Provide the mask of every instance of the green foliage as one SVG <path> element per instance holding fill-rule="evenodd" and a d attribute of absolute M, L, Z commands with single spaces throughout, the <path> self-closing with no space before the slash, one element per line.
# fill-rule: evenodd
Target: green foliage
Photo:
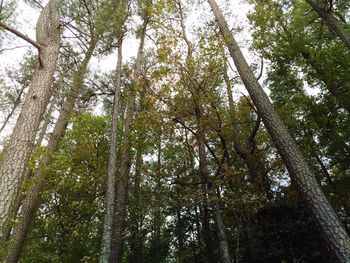
<path fill-rule="evenodd" d="M 105 118 L 87 114 L 74 117 L 72 129 L 68 131 L 60 146 L 58 153 L 54 157 L 54 162 L 44 170 L 49 179 L 45 183 L 45 190 L 42 196 L 42 204 L 39 209 L 36 220 L 29 236 L 29 242 L 24 252 L 23 259 L 33 262 L 96 262 L 98 257 L 102 217 L 102 209 L 104 197 L 104 183 L 106 175 L 108 142 L 107 137 L 107 127 Z"/>
<path fill-rule="evenodd" d="M 119 38 L 128 30 L 138 36 L 141 28 L 133 17 L 150 17 L 140 78 L 135 80 L 133 74 L 135 61 L 126 61 L 122 70 L 122 82 L 117 135 L 117 183 L 120 183 L 121 143 L 125 135 L 129 136 L 131 148 L 130 172 L 128 176 L 126 226 L 123 236 L 123 262 L 142 262 L 146 263 L 167 262 L 220 262 L 219 236 L 214 212 L 219 206 L 225 228 L 230 253 L 235 262 L 332 262 L 322 242 L 322 238 L 307 209 L 291 184 L 288 174 L 250 98 L 242 93 L 242 85 L 230 63 L 217 27 L 210 16 L 201 18 L 203 22 L 188 26 L 192 11 L 196 11 L 196 1 L 181 1 L 182 16 L 179 1 L 160 0 L 150 1 L 99 0 L 95 1 L 66 1 L 61 3 L 62 22 L 66 28 L 57 76 L 64 74 L 64 80 L 57 90 L 61 97 L 68 89 L 80 85 L 79 101 L 57 152 L 53 153 L 53 162 L 42 169 L 46 177 L 41 202 L 25 244 L 21 262 L 98 262 L 102 231 L 107 170 L 115 73 L 91 69 L 76 70 L 86 54 L 90 43 L 96 40 L 97 46 L 92 55 L 100 58 L 113 52 Z M 344 225 L 349 227 L 350 217 L 350 149 L 350 122 L 348 109 L 350 94 L 350 56 L 343 45 L 304 1 L 274 0 L 259 1 L 249 0 L 253 8 L 249 16 L 252 27 L 254 51 L 264 59 L 264 83 L 277 110 L 295 140 Z M 20 70 L 8 70 L 5 76 L 0 76 L 0 108 L 7 111 L 21 88 L 28 87 L 36 62 L 35 56 L 28 54 L 20 65 Z M 123 134 L 127 102 L 133 89 L 137 91 L 136 108 L 130 134 Z M 339 19 L 349 20 L 349 2 L 345 1 L 334 1 L 332 9 Z M 199 165 L 199 142 L 202 138 L 205 145 L 205 156 L 209 177 L 206 182 Z M 48 154 L 46 147 L 39 147 L 28 166 L 37 170 L 38 160 Z M 260 71 L 260 62 L 257 58 L 251 64 L 253 71 Z M 228 86 L 233 90 L 233 105 L 229 105 Z M 246 155 L 251 158 L 255 171 L 249 169 Z M 246 150 L 245 155 L 237 149 L 236 140 Z M 28 188 L 36 180 L 28 180 L 22 187 Z M 10 78 L 17 83 L 13 88 L 7 85 Z M 83 82 L 76 81 L 81 75 L 87 75 Z M 11 11 L 0 11 L 0 19 Z M 258 179 L 251 178 L 254 171 L 259 175 Z M 90 113 L 97 105 L 97 115 Z M 36 6 L 39 1 L 27 1 Z"/>

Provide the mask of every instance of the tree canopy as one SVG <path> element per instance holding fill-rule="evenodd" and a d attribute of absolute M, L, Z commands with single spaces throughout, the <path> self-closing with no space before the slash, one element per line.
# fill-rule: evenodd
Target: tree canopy
<path fill-rule="evenodd" d="M 350 5 L 349 1 L 299 0 L 194 1 L 190 0 L 89 0 L 0 1 L 0 88 L 0 262 L 100 262 L 160 263 L 165 262 L 236 262 L 350 262 Z M 22 9 L 38 14 L 35 31 L 28 33 L 23 29 Z M 15 51 L 22 54 L 19 62 L 10 63 Z"/>

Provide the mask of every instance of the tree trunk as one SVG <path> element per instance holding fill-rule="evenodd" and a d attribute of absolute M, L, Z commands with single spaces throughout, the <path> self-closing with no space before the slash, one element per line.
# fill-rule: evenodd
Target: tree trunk
<path fill-rule="evenodd" d="M 27 167 L 29 159 L 33 150 L 34 146 L 35 137 L 39 127 L 41 119 L 49 102 L 52 92 L 53 76 L 56 68 L 60 45 L 60 33 L 59 24 L 58 5 L 55 0 L 51 0 L 42 11 L 39 17 L 36 28 L 37 38 L 37 42 L 40 46 L 39 55 L 39 65 L 34 74 L 29 89 L 28 93 L 24 102 L 9 143 L 8 147 L 5 149 L 0 168 L 0 244 L 4 239 L 4 231 L 12 218 L 11 211 L 15 205 Z"/>
<path fill-rule="evenodd" d="M 132 221 L 132 231 L 131 250 L 131 254 L 130 263 L 142 263 L 142 246 L 141 227 L 143 218 L 142 211 L 141 188 L 141 174 L 143 163 L 142 154 L 142 150 L 138 149 L 136 157 L 135 173 L 134 178 L 134 190 L 133 192 L 134 200 L 132 208 L 130 210 L 130 217 Z"/>
<path fill-rule="evenodd" d="M 233 147 L 238 156 L 244 161 L 247 167 L 249 175 L 249 180 L 258 188 L 257 190 L 267 198 L 270 199 L 272 198 L 270 191 L 270 186 L 267 182 L 267 174 L 260 158 L 255 156 L 253 149 L 256 148 L 255 141 L 255 136 L 257 132 L 259 128 L 259 122 L 253 129 L 252 133 L 254 136 L 250 135 L 248 139 L 246 144 L 242 143 L 239 137 L 239 129 L 237 125 L 236 111 L 235 106 L 233 99 L 232 89 L 230 80 L 227 73 L 227 62 L 225 57 L 224 62 L 224 78 L 228 97 L 230 118 L 231 118 Z M 260 119 L 257 120 L 260 121 Z"/>
<path fill-rule="evenodd" d="M 53 111 L 56 104 L 56 97 L 54 97 L 48 110 L 43 121 L 43 122 L 38 138 L 36 142 L 36 147 L 40 147 L 47 131 L 48 125 L 50 124 L 51 120 L 51 116 Z M 18 194 L 14 208 L 12 212 L 10 213 L 14 215 L 14 218 L 17 214 L 22 204 L 23 199 L 25 195 L 24 195 L 23 191 L 19 191 L 21 192 Z M 9 224 L 8 229 L 5 229 L 5 240 L 8 241 L 10 237 L 12 226 L 10 225 Z M 32 175 L 32 169 L 28 168 L 24 177 L 24 181 L 29 179 Z"/>
<path fill-rule="evenodd" d="M 334 15 L 330 12 L 329 12 L 322 7 L 314 0 L 305 0 L 319 15 L 322 19 L 327 25 L 331 31 L 332 31 L 341 39 L 348 49 L 350 52 L 350 36 L 348 33 L 341 25 Z"/>
<path fill-rule="evenodd" d="M 214 212 L 215 221 L 217 226 L 219 242 L 220 252 L 222 260 L 223 263 L 231 263 L 231 258 L 228 245 L 226 233 L 226 229 L 224 224 L 221 212 L 221 209 L 218 203 L 214 208 Z"/>
<path fill-rule="evenodd" d="M 116 71 L 116 78 L 114 100 L 112 118 L 112 124 L 110 136 L 109 160 L 108 165 L 108 170 L 106 187 L 105 214 L 103 229 L 101 249 L 101 253 L 99 263 L 108 263 L 111 255 L 111 245 L 112 241 L 113 225 L 115 201 L 115 187 L 116 165 L 116 157 L 117 137 L 117 133 L 119 109 L 119 102 L 121 86 L 122 55 L 122 38 L 120 38 L 118 42 L 118 59 Z"/>
<path fill-rule="evenodd" d="M 122 150 L 120 170 L 116 183 L 116 198 L 115 221 L 115 235 L 112 248 L 114 250 L 111 261 L 119 263 L 122 257 L 123 236 L 125 225 L 126 203 L 129 172 L 131 164 L 130 149 L 131 148 L 130 141 L 131 126 L 133 121 L 137 91 L 140 83 L 139 80 L 141 72 L 141 63 L 144 53 L 144 44 L 149 17 L 148 16 L 143 19 L 142 32 L 137 56 L 135 65 L 134 82 L 127 105 L 126 117 L 125 119 L 124 136 L 122 144 Z"/>
<path fill-rule="evenodd" d="M 197 98 L 195 102 L 195 108 L 197 124 L 197 130 L 196 134 L 198 143 L 199 153 L 199 163 L 200 173 L 203 180 L 206 184 L 208 194 L 210 195 L 212 191 L 212 184 L 210 181 L 205 148 L 205 136 L 204 129 L 202 121 L 202 106 L 199 102 L 201 98 Z M 213 201 L 209 199 L 208 202 L 214 210 L 214 218 L 216 225 L 217 233 L 219 240 L 220 256 L 223 263 L 232 263 L 231 258 L 227 241 L 225 226 L 222 217 L 221 213 L 221 209 L 217 200 Z"/>
<path fill-rule="evenodd" d="M 192 95 L 193 104 L 196 117 L 197 127 L 196 137 L 198 146 L 199 156 L 199 168 L 202 179 L 205 184 L 203 189 L 204 213 L 204 225 L 203 229 L 204 231 L 203 235 L 206 246 L 206 255 L 210 262 L 212 259 L 212 254 L 209 233 L 210 230 L 209 225 L 209 220 L 208 207 L 211 206 L 211 200 L 207 199 L 210 194 L 212 184 L 209 179 L 209 173 L 207 165 L 205 145 L 205 135 L 202 120 L 202 114 L 203 110 L 200 101 L 200 95 L 199 91 L 201 87 L 192 87 L 191 82 L 189 85 L 189 89 Z M 187 46 L 187 54 L 186 63 L 191 79 L 193 68 L 193 55 L 192 51 L 193 47 L 187 36 L 186 31 L 183 8 L 180 0 L 177 3 L 180 16 L 180 22 L 183 38 Z M 231 262 L 229 252 L 225 231 L 220 232 L 219 228 L 218 238 L 221 240 L 219 245 L 221 258 L 224 263 L 228 263 Z M 214 217 L 217 227 L 224 227 L 220 209 L 216 209 Z M 219 222 L 216 220 L 222 220 Z"/>
<path fill-rule="evenodd" d="M 20 221 L 14 232 L 13 238 L 11 240 L 6 252 L 6 263 L 14 263 L 18 262 L 22 248 L 35 212 L 39 204 L 40 197 L 44 183 L 45 175 L 40 168 L 34 173 L 33 177 L 36 183 L 27 191 L 21 210 L 20 217 Z M 47 148 L 50 153 L 41 160 L 41 167 L 48 166 L 52 160 L 52 154 L 57 150 L 59 142 L 63 136 L 67 126 L 69 116 L 73 109 L 80 89 L 82 87 L 88 64 L 91 58 L 97 42 L 92 40 L 82 63 L 80 66 L 75 78 L 72 89 L 69 93 L 66 100 L 61 108 L 59 116 L 54 127 L 54 129 L 50 137 Z"/>
<path fill-rule="evenodd" d="M 294 141 L 280 118 L 277 114 L 271 102 L 252 72 L 230 30 L 218 6 L 214 0 L 208 0 L 220 28 L 221 33 L 225 41 L 243 82 L 249 93 L 271 137 L 289 172 L 292 179 L 296 184 L 300 193 L 312 212 L 316 221 L 320 227 L 323 235 L 338 262 L 349 262 L 350 258 L 350 240 L 345 230 L 334 211 L 330 205 L 303 157 Z"/>
<path fill-rule="evenodd" d="M 160 130 L 159 139 L 157 153 L 157 166 L 156 177 L 155 193 L 154 214 L 154 223 L 153 221 L 154 226 L 154 230 L 155 250 L 156 248 L 155 255 L 155 262 L 161 262 L 161 171 L 162 167 L 161 156 L 161 128 Z"/>
<path fill-rule="evenodd" d="M 8 123 L 8 122 L 14 113 L 17 108 L 20 104 L 22 95 L 26 87 L 27 86 L 23 86 L 19 92 L 18 92 L 17 97 L 13 102 L 13 104 L 12 108 L 8 114 L 5 118 L 5 119 L 0 129 L 0 133 L 2 132 Z"/>

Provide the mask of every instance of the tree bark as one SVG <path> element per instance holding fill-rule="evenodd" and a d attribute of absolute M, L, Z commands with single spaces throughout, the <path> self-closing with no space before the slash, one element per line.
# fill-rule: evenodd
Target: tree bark
<path fill-rule="evenodd" d="M 78 96 L 79 91 L 82 87 L 84 78 L 86 74 L 88 64 L 91 58 L 97 42 L 96 40 L 92 40 L 82 63 L 81 64 L 74 80 L 73 87 L 69 93 L 66 100 L 61 108 L 59 116 L 54 127 L 54 129 L 50 137 L 49 142 L 47 147 L 49 154 L 45 156 L 41 162 L 39 169 L 32 175 L 36 183 L 31 187 L 28 190 L 22 205 L 20 216 L 20 221 L 16 229 L 15 229 L 13 237 L 7 249 L 5 263 L 14 263 L 18 262 L 22 248 L 35 212 L 39 204 L 40 198 L 44 183 L 45 175 L 40 167 L 48 166 L 52 161 L 52 155 L 57 149 L 59 143 L 65 132 L 68 122 L 69 116 L 73 109 Z"/>
<path fill-rule="evenodd" d="M 115 199 L 115 187 L 116 165 L 116 158 L 117 136 L 117 132 L 119 112 L 119 104 L 121 85 L 122 56 L 122 37 L 118 41 L 118 59 L 116 71 L 116 78 L 114 100 L 112 118 L 112 124 L 110 136 L 109 160 L 108 165 L 108 170 L 106 187 L 105 214 L 103 229 L 101 249 L 101 253 L 99 263 L 107 263 L 110 261 L 112 244 L 113 222 L 114 217 Z"/>
<path fill-rule="evenodd" d="M 208 0 L 220 28 L 221 33 L 225 41 L 243 82 L 251 97 L 272 139 L 288 170 L 293 182 L 296 183 L 298 190 L 312 213 L 330 249 L 338 262 L 350 262 L 350 240 L 344 228 L 325 196 L 317 182 L 314 175 L 311 171 L 299 150 L 295 142 L 290 135 L 284 124 L 278 115 L 269 99 L 252 72 L 230 30 L 215 0 Z"/>
<path fill-rule="evenodd" d="M 40 147 L 47 131 L 48 125 L 50 124 L 51 120 L 51 116 L 53 111 L 56 104 L 56 97 L 54 97 L 48 110 L 43 121 L 43 122 L 38 138 L 36 142 L 36 147 Z M 21 190 L 19 194 L 18 194 L 14 208 L 11 212 L 14 216 L 14 218 L 17 214 L 22 204 L 23 199 L 25 195 Z M 8 241 L 10 237 L 12 226 L 10 225 L 9 224 L 8 229 L 5 230 L 5 240 Z M 25 174 L 24 181 L 29 179 L 32 175 L 32 171 L 33 170 L 28 167 Z"/>
<path fill-rule="evenodd" d="M 29 159 L 33 150 L 34 146 L 35 137 L 39 127 L 41 119 L 49 102 L 52 92 L 53 75 L 56 69 L 60 45 L 60 35 L 59 22 L 58 5 L 56 0 L 51 0 L 42 11 L 37 22 L 36 30 L 37 42 L 40 46 L 39 53 L 39 64 L 33 76 L 28 93 L 22 107 L 8 146 L 5 150 L 0 168 L 0 242 L 4 241 L 4 231 L 7 227 L 12 217 L 11 211 L 15 205 L 27 167 Z"/>
<path fill-rule="evenodd" d="M 319 5 L 315 0 L 305 0 L 319 15 L 322 19 L 327 25 L 331 31 L 332 31 L 341 39 L 348 49 L 350 52 L 350 36 L 348 33 L 342 26 L 339 22 L 337 18 L 330 12 L 329 12 L 324 8 Z"/>

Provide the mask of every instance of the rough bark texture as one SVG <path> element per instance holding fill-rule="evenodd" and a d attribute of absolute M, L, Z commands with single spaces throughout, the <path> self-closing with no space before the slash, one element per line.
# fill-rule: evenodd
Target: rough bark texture
<path fill-rule="evenodd" d="M 116 156 L 117 136 L 117 132 L 119 112 L 119 104 L 121 85 L 122 54 L 122 38 L 120 38 L 118 42 L 118 59 L 116 71 L 116 78 L 114 100 L 112 118 L 112 124 L 110 136 L 109 160 L 108 165 L 108 170 L 106 188 L 105 215 L 103 229 L 101 249 L 101 253 L 99 263 L 108 263 L 111 256 L 111 248 L 112 241 L 113 225 L 115 202 L 115 187 L 116 165 Z"/>
<path fill-rule="evenodd" d="M 47 131 L 48 125 L 50 124 L 51 120 L 51 116 L 55 106 L 56 102 L 56 97 L 54 97 L 48 110 L 45 115 L 41 129 L 36 142 L 36 147 L 40 147 Z M 14 216 L 16 216 L 22 204 L 22 202 L 24 198 L 24 194 L 22 190 L 22 188 L 18 195 L 16 201 L 14 208 L 11 212 Z M 10 224 L 7 229 L 5 231 L 5 240 L 8 241 L 12 230 L 12 226 Z M 29 179 L 32 175 L 32 171 L 33 170 L 28 167 L 26 171 L 26 173 L 24 177 L 24 181 Z"/>
<path fill-rule="evenodd" d="M 26 196 L 21 207 L 20 220 L 6 251 L 6 256 L 5 263 L 13 263 L 18 262 L 22 248 L 34 215 L 39 204 L 41 194 L 44 183 L 45 175 L 40 168 L 32 175 L 36 183 L 27 191 Z M 44 157 L 41 163 L 41 167 L 48 166 L 52 160 L 52 155 L 57 149 L 59 143 L 65 132 L 68 122 L 69 116 L 73 109 L 80 89 L 81 89 L 87 68 L 97 42 L 94 40 L 91 42 L 87 52 L 75 78 L 73 88 L 69 93 L 65 102 L 64 102 L 50 138 L 47 148 L 50 154 Z"/>
<path fill-rule="evenodd" d="M 305 0 L 319 15 L 327 25 L 331 31 L 333 31 L 344 43 L 349 50 L 350 52 L 350 36 L 346 30 L 342 27 L 338 20 L 332 13 L 328 11 L 319 4 L 314 0 Z"/>
<path fill-rule="evenodd" d="M 0 243 L 4 238 L 4 232 L 13 215 L 11 214 L 20 190 L 30 156 L 34 147 L 35 137 L 39 127 L 41 119 L 47 106 L 52 93 L 53 76 L 56 68 L 60 45 L 60 37 L 58 7 L 55 0 L 51 0 L 42 11 L 39 17 L 36 28 L 37 42 L 40 46 L 39 53 L 39 65 L 34 74 L 29 89 L 28 93 L 24 102 L 9 143 L 4 153 L 0 168 Z"/>
<path fill-rule="evenodd" d="M 273 105 L 255 77 L 244 57 L 227 25 L 227 24 L 218 6 L 214 0 L 208 0 L 220 28 L 222 34 L 242 80 L 250 95 L 269 133 L 291 176 L 293 183 L 296 183 L 298 190 L 312 213 L 330 249 L 338 262 L 350 262 L 350 240 L 345 230 L 334 211 L 327 200 L 321 189 L 294 141 L 290 135 L 284 124 L 274 109 Z"/>
<path fill-rule="evenodd" d="M 141 63 L 144 53 L 144 45 L 146 33 L 149 18 L 147 15 L 144 19 L 138 54 L 136 59 L 134 79 L 134 86 L 129 98 L 127 106 L 126 118 L 125 119 L 124 136 L 122 144 L 122 148 L 121 163 L 119 175 L 116 182 L 116 198 L 115 219 L 115 235 L 113 243 L 114 254 L 111 260 L 113 262 L 121 262 L 123 241 L 123 236 L 125 225 L 126 204 L 127 194 L 128 180 L 131 162 L 130 158 L 130 148 L 131 148 L 129 135 L 130 135 L 135 109 L 135 103 L 137 91 L 136 89 L 139 85 L 139 79 L 141 72 Z"/>

